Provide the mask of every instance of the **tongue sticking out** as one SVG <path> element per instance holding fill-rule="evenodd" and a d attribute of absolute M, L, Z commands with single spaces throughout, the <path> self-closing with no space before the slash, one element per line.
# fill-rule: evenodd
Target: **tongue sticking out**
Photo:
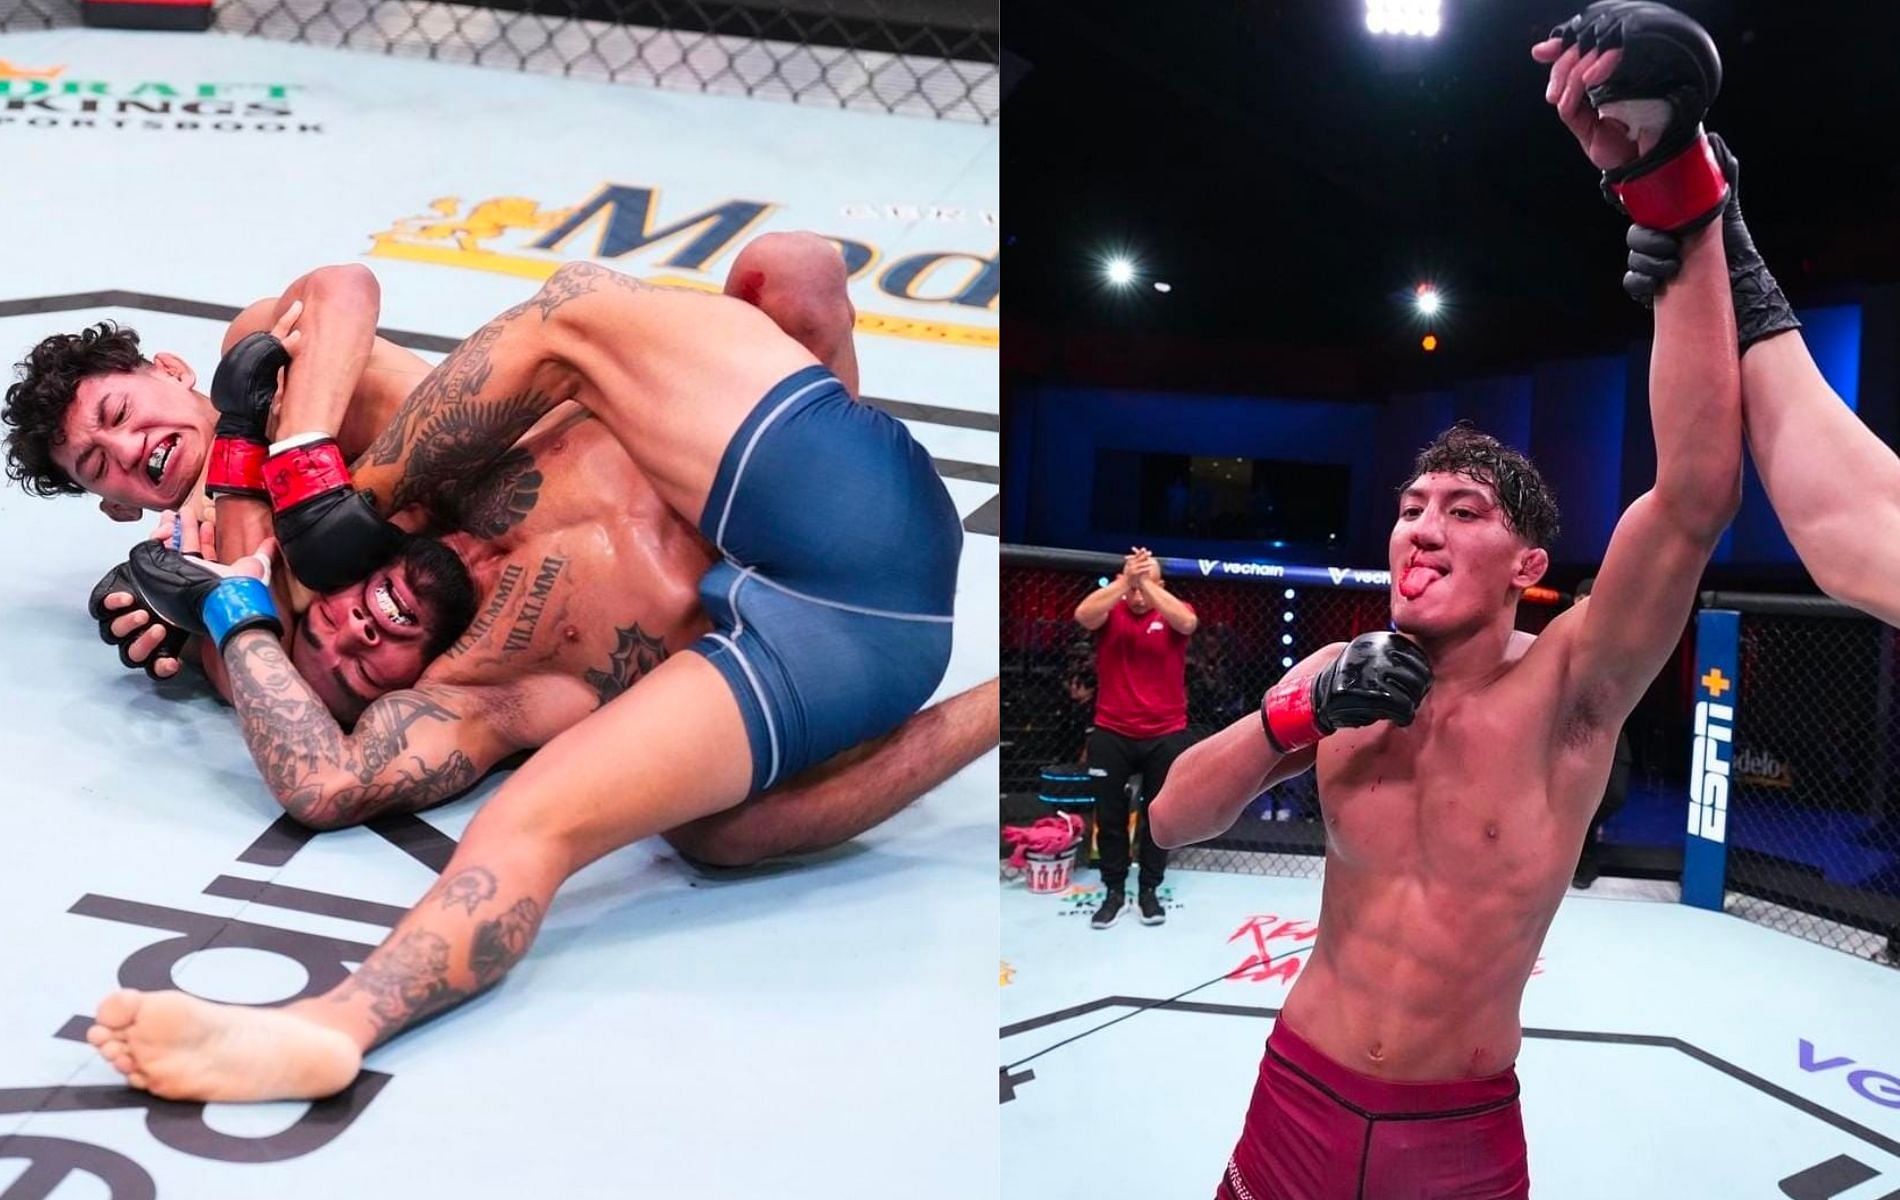
<path fill-rule="evenodd" d="M 1406 569 L 1400 578 L 1399 589 L 1402 596 L 1408 600 L 1415 600 L 1439 577 L 1439 573 L 1431 568 L 1423 566 L 1414 566 Z"/>

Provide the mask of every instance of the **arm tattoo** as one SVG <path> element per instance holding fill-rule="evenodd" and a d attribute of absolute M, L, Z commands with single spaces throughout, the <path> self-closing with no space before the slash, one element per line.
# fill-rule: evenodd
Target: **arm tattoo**
<path fill-rule="evenodd" d="M 611 655 L 607 671 L 589 669 L 584 676 L 586 683 L 595 690 L 600 705 L 605 705 L 655 668 L 668 656 L 663 640 L 648 634 L 637 624 L 617 629 L 618 645 Z"/>
<path fill-rule="evenodd" d="M 542 416 L 558 402 L 546 392 L 531 390 L 518 395 L 492 400 L 472 400 L 461 406 L 436 412 L 421 420 L 418 432 L 420 442 L 414 448 L 391 498 L 393 510 L 437 499 L 449 484 L 484 471 Z"/>
<path fill-rule="evenodd" d="M 460 715 L 416 691 L 393 693 L 370 705 L 354 734 L 348 736 L 292 666 L 281 645 L 272 636 L 243 634 L 228 646 L 225 661 L 243 735 L 257 765 L 286 812 L 303 823 L 321 826 L 360 822 L 385 811 L 421 809 L 471 786 L 480 772 L 460 748 L 433 762 L 408 751 L 408 731 L 420 721 L 458 722 Z"/>
<path fill-rule="evenodd" d="M 467 532 L 483 538 L 495 538 L 522 522 L 537 504 L 543 478 L 530 451 L 518 448 L 511 451 L 473 482 L 466 484 L 452 483 L 445 493 L 452 522 Z"/>
<path fill-rule="evenodd" d="M 656 290 L 650 285 L 592 263 L 570 263 L 557 270 L 533 297 L 497 316 L 451 352 L 399 406 L 390 423 L 365 452 L 360 465 L 383 467 L 402 465 L 401 477 L 391 490 L 385 512 L 433 499 L 451 482 L 495 461 L 544 414 L 569 396 L 553 394 L 546 386 L 551 377 L 541 369 L 553 360 L 534 363 L 525 373 L 513 368 L 497 385 L 492 353 L 505 333 L 536 311 L 544 325 L 562 307 L 605 286 L 628 292 Z M 492 383 L 504 396 L 481 396 Z"/>
<path fill-rule="evenodd" d="M 434 497 L 443 488 L 496 460 L 543 415 L 561 401 L 542 387 L 524 385 L 520 379 L 505 381 L 502 390 L 517 389 L 512 395 L 482 397 L 483 388 L 493 382 L 495 367 L 491 355 L 499 339 L 532 308 L 541 307 L 544 320 L 560 302 L 546 308 L 539 296 L 496 317 L 457 347 L 405 398 L 387 426 L 365 451 L 360 464 L 372 467 L 402 466 L 402 474 L 389 499 L 388 512 Z M 538 362 L 527 374 L 532 379 L 543 378 Z"/>

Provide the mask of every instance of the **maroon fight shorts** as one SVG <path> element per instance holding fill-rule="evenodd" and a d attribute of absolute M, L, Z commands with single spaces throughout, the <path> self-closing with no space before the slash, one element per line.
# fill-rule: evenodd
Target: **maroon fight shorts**
<path fill-rule="evenodd" d="M 1519 1087 L 1514 1069 L 1482 1078 L 1444 1082 L 1390 1082 L 1353 1072 L 1333 1062 L 1294 1033 L 1282 1019 L 1270 1034 L 1242 1134 L 1215 1200 L 1525 1200 L 1529 1195 L 1526 1146 L 1518 1101 Z"/>

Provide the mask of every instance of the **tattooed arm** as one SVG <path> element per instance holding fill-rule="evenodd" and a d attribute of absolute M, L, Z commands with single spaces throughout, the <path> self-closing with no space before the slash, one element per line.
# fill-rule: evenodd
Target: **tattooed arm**
<path fill-rule="evenodd" d="M 352 731 L 347 733 L 294 668 L 282 646 L 268 633 L 253 630 L 232 638 L 223 654 L 244 739 L 272 792 L 287 814 L 311 828 L 332 829 L 357 824 L 386 813 L 416 811 L 462 792 L 507 755 L 519 749 L 497 726 L 495 697 L 482 690 L 426 684 L 384 695 L 369 706 Z"/>
<path fill-rule="evenodd" d="M 473 477 L 502 457 L 541 417 L 579 392 L 580 376 L 549 354 L 550 339 L 545 326 L 568 289 L 559 271 L 538 294 L 487 323 L 452 352 L 406 398 L 382 432 L 352 467 L 353 480 L 386 515 L 411 504 L 440 507 L 458 483 Z"/>

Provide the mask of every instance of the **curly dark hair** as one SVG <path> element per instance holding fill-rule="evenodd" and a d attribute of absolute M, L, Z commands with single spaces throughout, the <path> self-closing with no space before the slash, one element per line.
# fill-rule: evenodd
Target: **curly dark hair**
<path fill-rule="evenodd" d="M 1410 476 L 1397 490 L 1402 493 L 1426 473 L 1451 473 L 1488 486 L 1496 492 L 1508 526 L 1532 546 L 1548 549 L 1559 533 L 1559 511 L 1551 489 L 1527 457 L 1475 428 L 1469 421 L 1461 421 L 1446 430 L 1418 453 Z"/>
<path fill-rule="evenodd" d="M 87 490 L 53 461 L 52 450 L 64 440 L 63 423 L 82 380 L 93 375 L 129 372 L 146 365 L 136 332 L 103 321 L 76 334 L 55 334 L 39 342 L 15 369 L 20 378 L 7 389 L 0 419 L 10 428 L 6 438 L 6 475 L 32 494 L 44 497 L 85 494 Z"/>

